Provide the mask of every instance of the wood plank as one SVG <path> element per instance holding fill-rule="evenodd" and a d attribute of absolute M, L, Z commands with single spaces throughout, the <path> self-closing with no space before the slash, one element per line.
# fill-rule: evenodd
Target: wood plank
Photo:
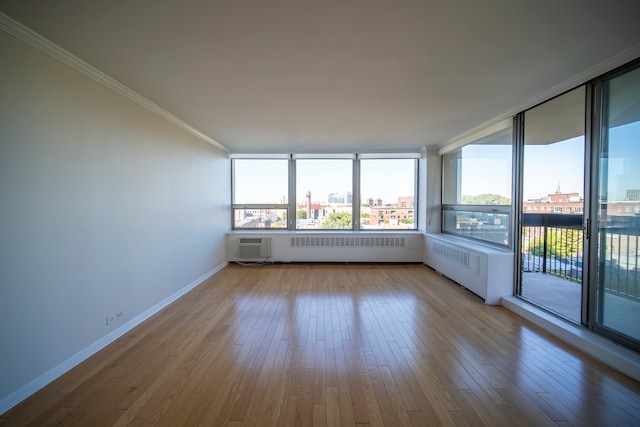
<path fill-rule="evenodd" d="M 212 425 L 240 426 L 267 425 L 470 425 L 640 425 L 640 385 L 561 342 L 505 309 L 483 305 L 477 297 L 422 265 L 291 265 L 252 267 L 230 265 L 161 312 L 0 417 L 0 425 L 42 426 L 51 425 Z"/>

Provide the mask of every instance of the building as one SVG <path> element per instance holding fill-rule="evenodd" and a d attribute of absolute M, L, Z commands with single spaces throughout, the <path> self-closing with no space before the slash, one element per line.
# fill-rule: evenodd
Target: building
<path fill-rule="evenodd" d="M 318 203 L 312 203 L 306 204 L 298 204 L 298 210 L 306 210 L 307 214 L 306 218 L 307 224 L 318 224 L 324 221 L 328 215 L 329 211 L 329 206 Z"/>
<path fill-rule="evenodd" d="M 328 195 L 328 203 L 333 204 L 341 204 L 345 203 L 345 196 L 344 194 L 336 193 L 332 193 Z"/>
<path fill-rule="evenodd" d="M 369 221 L 369 225 L 377 225 L 383 228 L 395 228 L 402 224 L 413 223 L 415 219 L 414 214 L 414 199 L 411 195 L 404 197 L 399 197 L 397 203 L 392 205 L 382 206 L 382 200 L 378 199 L 377 204 L 369 209 L 370 218 Z M 369 203 L 374 200 L 369 199 Z"/>
<path fill-rule="evenodd" d="M 235 211 L 234 221 L 237 228 L 270 228 L 273 224 L 283 220 L 280 212 L 263 209 L 245 209 Z"/>
<path fill-rule="evenodd" d="M 412 196 L 405 196 L 403 197 L 399 197 L 398 200 L 398 207 L 403 208 L 413 208 L 414 206 L 414 197 Z"/>
<path fill-rule="evenodd" d="M 413 222 L 414 218 L 414 210 L 410 208 L 390 207 L 377 207 L 370 210 L 370 225 L 379 225 L 397 226 L 407 221 Z"/>
<path fill-rule="evenodd" d="M 640 189 L 628 189 L 626 192 L 626 199 L 630 201 L 639 201 L 640 199 Z"/>
<path fill-rule="evenodd" d="M 27 1 L 0 4 L 0 48 L 3 60 L 0 70 L 0 180 L 1 208 L 0 315 L 4 347 L 0 389 L 1 413 L 122 334 L 120 327 L 144 320 L 225 266 L 224 238 L 232 223 L 230 187 L 232 174 L 229 153 L 388 153 L 412 151 L 425 154 L 420 158 L 423 195 L 418 198 L 419 232 L 440 232 L 438 189 L 440 174 L 439 148 L 451 139 L 529 107 L 638 57 L 637 7 L 632 1 L 622 8 L 604 4 L 584 9 L 581 1 L 521 3 L 505 9 L 496 3 L 398 5 L 394 3 L 339 9 L 333 1 L 316 10 L 288 1 L 280 8 L 239 11 L 233 6 L 212 12 L 213 3 L 191 8 L 164 1 L 152 8 L 96 1 L 85 7 L 73 2 L 51 6 Z M 543 21 L 553 9 L 554 22 Z M 595 24 L 585 32 L 584 21 Z"/>
<path fill-rule="evenodd" d="M 381 198 L 373 199 L 371 196 L 368 200 L 368 206 L 371 207 L 376 207 L 383 206 L 383 203 Z"/>
<path fill-rule="evenodd" d="M 582 214 L 584 210 L 584 199 L 577 193 L 561 193 L 558 188 L 557 193 L 549 194 L 545 197 L 538 199 L 526 200 L 523 204 L 523 212 L 528 213 L 543 213 L 566 214 Z"/>
<path fill-rule="evenodd" d="M 533 213 L 548 214 L 573 214 L 582 215 L 584 211 L 584 198 L 578 193 L 563 193 L 557 192 L 541 198 L 526 200 L 523 204 L 523 212 L 531 214 Z M 610 201 L 606 203 L 607 210 L 607 214 L 612 217 L 631 217 L 640 215 L 640 201 L 632 198 L 635 190 L 627 190 L 627 200 L 617 201 Z"/>

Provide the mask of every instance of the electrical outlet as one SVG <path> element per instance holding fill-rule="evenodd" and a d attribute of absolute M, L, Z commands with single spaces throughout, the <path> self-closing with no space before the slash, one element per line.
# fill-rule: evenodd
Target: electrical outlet
<path fill-rule="evenodd" d="M 106 326 L 108 326 L 112 325 L 113 322 L 121 319 L 123 315 L 124 314 L 120 311 L 117 312 L 117 313 L 110 315 L 106 317 Z"/>

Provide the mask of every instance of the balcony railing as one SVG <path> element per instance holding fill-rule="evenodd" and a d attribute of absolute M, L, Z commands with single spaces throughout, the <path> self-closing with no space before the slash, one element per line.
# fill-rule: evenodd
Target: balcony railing
<path fill-rule="evenodd" d="M 600 233 L 600 264 L 599 269 L 605 284 L 605 290 L 618 295 L 640 301 L 640 267 L 638 250 L 640 241 L 640 216 L 610 218 L 604 229 L 604 233 Z"/>
<path fill-rule="evenodd" d="M 582 215 L 548 214 L 524 214 L 522 224 L 522 272 L 540 272 L 578 283 L 582 283 L 583 269 L 583 246 Z M 601 279 L 606 291 L 628 298 L 640 301 L 640 265 L 638 251 L 640 240 L 640 217 L 628 217 L 622 220 L 618 219 L 610 222 L 606 227 L 600 229 L 600 238 L 605 240 L 601 246 L 602 250 L 599 258 Z"/>

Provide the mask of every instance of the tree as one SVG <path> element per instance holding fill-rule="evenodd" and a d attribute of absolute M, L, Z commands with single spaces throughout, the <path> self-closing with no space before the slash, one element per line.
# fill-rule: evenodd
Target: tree
<path fill-rule="evenodd" d="M 296 213 L 296 218 L 299 219 L 307 219 L 307 212 L 304 210 L 297 210 Z"/>
<path fill-rule="evenodd" d="M 535 256 L 540 256 L 540 257 L 544 256 L 544 239 L 542 238 L 535 238 L 530 244 L 529 249 L 530 253 Z M 547 256 L 554 256 L 556 255 L 551 253 L 552 249 L 548 247 L 547 250 Z"/>
<path fill-rule="evenodd" d="M 548 246 L 550 245 L 553 249 L 554 253 L 556 257 L 568 258 L 576 255 L 581 250 L 583 245 L 582 238 L 582 230 L 570 229 L 554 229 L 550 234 L 548 240 Z"/>
<path fill-rule="evenodd" d="M 576 255 L 583 247 L 582 230 L 570 229 L 547 229 L 547 257 L 564 258 L 569 258 Z M 543 238 L 536 238 L 530 245 L 529 249 L 532 254 L 536 256 L 543 256 L 544 252 L 544 242 Z"/>
<path fill-rule="evenodd" d="M 352 228 L 352 214 L 349 212 L 336 212 L 329 214 L 328 218 L 321 224 L 321 228 L 326 229 L 348 229 Z"/>

